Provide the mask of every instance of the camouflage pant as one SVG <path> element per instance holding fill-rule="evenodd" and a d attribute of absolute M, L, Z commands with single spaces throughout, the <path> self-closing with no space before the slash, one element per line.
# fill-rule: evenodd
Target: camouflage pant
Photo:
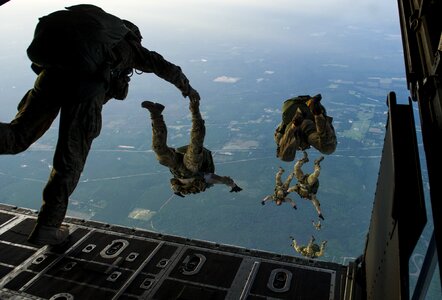
<path fill-rule="evenodd" d="M 305 149 L 311 145 L 323 154 L 330 154 L 335 151 L 337 144 L 335 131 L 330 119 L 321 114 L 313 116 L 315 120 L 304 119 L 299 129 L 288 124 L 283 135 L 276 133 L 275 136 L 275 140 L 278 144 L 277 156 L 284 161 L 292 161 L 295 159 L 296 151 L 300 149 Z"/>
<path fill-rule="evenodd" d="M 101 127 L 101 111 L 104 99 L 104 93 L 94 95 L 88 99 L 72 99 L 72 91 L 66 90 L 67 86 L 59 74 L 54 74 L 48 71 L 42 71 L 37 79 L 33 89 L 29 90 L 18 105 L 18 112 L 13 120 L 9 123 L 0 123 L 0 154 L 15 154 L 24 151 L 47 131 L 56 117 L 60 112 L 59 136 L 53 160 L 53 167 L 47 183 L 43 191 L 43 202 L 38 217 L 38 223 L 50 226 L 60 226 L 65 216 L 68 204 L 68 199 L 74 190 L 77 184 L 85 163 L 93 139 L 99 135 Z"/>
<path fill-rule="evenodd" d="M 302 197 L 304 197 L 311 200 L 318 214 L 321 214 L 320 206 L 320 202 L 316 197 L 316 193 L 308 193 L 309 188 L 313 186 L 318 180 L 320 173 L 321 168 L 319 163 L 314 163 L 314 171 L 310 174 L 305 175 L 303 171 L 302 172 L 302 167 L 305 161 L 301 159 L 295 163 L 294 168 L 294 175 L 298 181 L 298 185 L 300 188 L 300 192 L 298 189 L 298 194 Z"/>
<path fill-rule="evenodd" d="M 284 169 L 280 168 L 276 174 L 275 179 L 275 187 L 272 199 L 276 201 L 289 202 L 295 203 L 293 201 L 293 200 L 287 198 L 289 186 L 294 176 L 293 172 L 290 173 L 285 182 L 284 181 L 283 183 L 281 178 L 283 173 L 284 173 Z"/>
<path fill-rule="evenodd" d="M 282 182 L 281 178 L 284 171 L 282 168 L 280 168 L 275 177 L 275 190 L 277 189 L 281 189 L 286 192 L 288 189 L 291 182 L 293 178 L 294 174 L 293 172 L 289 174 L 289 175 L 284 183 Z"/>
<path fill-rule="evenodd" d="M 203 146 L 205 134 L 205 128 L 204 121 L 201 116 L 198 106 L 190 104 L 190 108 L 192 115 L 192 124 L 190 136 L 190 142 L 183 159 L 181 154 L 177 153 L 175 149 L 167 146 L 167 128 L 162 115 L 158 116 L 152 116 L 152 146 L 153 150 L 156 154 L 158 161 L 163 165 L 173 169 L 180 170 L 185 173 L 191 172 L 192 173 L 197 173 L 200 169 L 203 159 Z"/>
<path fill-rule="evenodd" d="M 321 168 L 319 163 L 315 163 L 314 166 L 314 171 L 306 176 L 302 170 L 302 167 L 305 162 L 302 158 L 295 163 L 294 168 L 294 174 L 299 183 L 311 185 L 312 187 L 318 180 L 318 176 L 319 178 Z"/>

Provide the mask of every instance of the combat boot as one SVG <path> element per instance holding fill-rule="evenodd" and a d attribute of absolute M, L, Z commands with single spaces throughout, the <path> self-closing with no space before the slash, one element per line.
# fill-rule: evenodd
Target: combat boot
<path fill-rule="evenodd" d="M 156 103 L 149 101 L 143 101 L 141 104 L 142 107 L 148 109 L 150 112 L 152 117 L 153 116 L 160 116 L 165 107 L 161 104 L 160 103 Z"/>
<path fill-rule="evenodd" d="M 309 159 L 306 151 L 303 151 L 303 158 L 302 158 L 299 160 L 305 163 L 309 162 Z"/>
<path fill-rule="evenodd" d="M 65 225 L 61 225 L 59 228 L 40 224 L 36 224 L 36 225 L 31 233 L 28 238 L 28 242 L 33 244 L 42 246 L 45 245 L 51 245 L 53 246 L 60 245 L 67 241 L 69 234 L 69 227 Z"/>
<path fill-rule="evenodd" d="M 322 156 L 320 157 L 314 161 L 314 164 L 317 165 L 324 159 L 324 156 Z"/>

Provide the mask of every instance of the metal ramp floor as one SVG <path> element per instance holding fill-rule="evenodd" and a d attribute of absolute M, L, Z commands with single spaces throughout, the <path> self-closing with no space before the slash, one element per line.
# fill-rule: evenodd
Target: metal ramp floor
<path fill-rule="evenodd" d="M 142 230 L 71 218 L 67 218 L 65 223 L 70 226 L 71 236 L 70 241 L 62 247 L 37 247 L 27 242 L 27 237 L 35 223 L 36 213 L 30 210 L 0 204 L 0 299 L 49 299 L 53 300 L 90 299 L 286 299 L 343 299 L 343 293 L 347 267 L 338 264 L 305 259 L 197 240 L 193 240 Z"/>

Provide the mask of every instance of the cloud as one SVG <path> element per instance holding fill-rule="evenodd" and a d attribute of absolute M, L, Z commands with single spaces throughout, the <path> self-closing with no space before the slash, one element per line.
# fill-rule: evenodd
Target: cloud
<path fill-rule="evenodd" d="M 192 59 L 189 61 L 193 63 L 196 62 L 202 62 L 203 63 L 208 62 L 208 60 L 204 58 L 199 58 L 201 59 Z"/>
<path fill-rule="evenodd" d="M 219 155 L 233 156 L 233 153 L 232 152 L 228 152 L 220 151 L 216 153 Z"/>
<path fill-rule="evenodd" d="M 274 74 L 274 71 L 268 70 L 267 70 L 263 73 L 271 75 L 272 74 Z"/>
<path fill-rule="evenodd" d="M 277 109 L 269 108 L 264 108 L 264 112 L 272 114 L 280 114 L 282 113 L 281 110 Z"/>
<path fill-rule="evenodd" d="M 327 67 L 343 68 L 348 68 L 349 66 L 345 64 L 323 64 L 320 66 Z"/>
<path fill-rule="evenodd" d="M 238 82 L 241 78 L 237 77 L 219 76 L 221 77 L 218 77 L 213 80 L 214 82 L 227 83 L 234 83 Z"/>
<path fill-rule="evenodd" d="M 324 32 L 314 32 L 316 33 L 311 33 L 310 36 L 315 37 L 323 37 L 328 33 Z"/>
<path fill-rule="evenodd" d="M 394 82 L 405 82 L 406 80 L 406 78 L 402 77 L 394 77 L 390 78 L 380 77 L 370 77 L 367 79 L 371 80 L 376 81 L 381 84 L 391 84 Z"/>
<path fill-rule="evenodd" d="M 352 85 L 355 83 L 352 81 L 345 80 L 339 79 L 331 79 L 327 81 L 337 84 L 348 84 Z"/>

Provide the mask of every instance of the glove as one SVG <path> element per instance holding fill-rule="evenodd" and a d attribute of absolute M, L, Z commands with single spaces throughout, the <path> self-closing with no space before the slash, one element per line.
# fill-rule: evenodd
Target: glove
<path fill-rule="evenodd" d="M 235 185 L 230 191 L 231 192 L 239 192 L 243 189 L 239 187 L 240 186 Z"/>
<path fill-rule="evenodd" d="M 189 96 L 190 101 L 200 101 L 200 96 L 198 92 L 194 89 L 191 86 L 187 94 L 188 98 Z"/>
<path fill-rule="evenodd" d="M 194 89 L 193 89 L 189 83 L 189 81 L 185 75 L 183 74 L 182 74 L 180 79 L 178 87 L 179 87 L 184 97 L 189 97 L 190 101 L 199 101 L 200 99 L 199 93 Z"/>

